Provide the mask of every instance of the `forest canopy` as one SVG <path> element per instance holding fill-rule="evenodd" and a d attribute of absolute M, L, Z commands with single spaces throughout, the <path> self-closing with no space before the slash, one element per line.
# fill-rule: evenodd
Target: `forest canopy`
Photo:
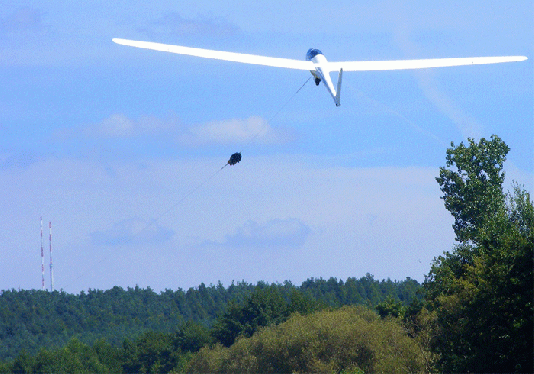
<path fill-rule="evenodd" d="M 421 286 L 417 281 L 409 278 L 403 281 L 376 280 L 371 274 L 359 279 L 349 277 L 346 281 L 334 279 L 309 279 L 297 287 L 288 281 L 281 284 L 268 284 L 261 281 L 255 285 L 243 282 L 224 287 L 221 283 L 207 286 L 203 284 L 196 288 L 175 291 L 167 290 L 157 293 L 151 289 L 115 287 L 109 290 L 91 290 L 75 295 L 60 291 L 16 290 L 3 291 L 0 296 L 0 360 L 14 358 L 23 350 L 32 355 L 42 348 L 62 347 L 73 337 L 88 345 L 102 338 L 114 346 L 121 345 L 124 339 L 133 339 L 148 331 L 171 333 L 188 321 L 196 322 L 209 327 L 232 305 L 237 305 L 256 290 L 275 288 L 279 297 L 284 302 L 296 296 L 295 292 L 314 301 L 333 307 L 345 305 L 375 305 L 385 300 L 389 296 L 406 304 L 412 300 Z"/>

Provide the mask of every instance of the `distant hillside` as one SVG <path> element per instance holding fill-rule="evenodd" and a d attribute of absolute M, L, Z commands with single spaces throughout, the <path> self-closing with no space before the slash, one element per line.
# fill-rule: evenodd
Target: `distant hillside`
<path fill-rule="evenodd" d="M 0 360 L 15 358 L 23 350 L 33 355 L 41 348 L 63 347 L 73 336 L 90 345 L 101 338 L 116 347 L 126 339 L 133 339 L 148 331 L 163 332 L 174 332 L 189 320 L 209 326 L 224 311 L 231 300 L 239 302 L 256 289 L 271 286 L 263 281 L 255 285 L 242 282 L 225 287 L 221 283 L 207 286 L 203 284 L 196 288 L 163 291 L 158 294 L 151 289 L 115 287 L 107 291 L 91 290 L 75 295 L 59 291 L 50 292 L 33 290 L 25 291 L 7 290 L 0 293 Z M 349 278 L 345 281 L 334 279 L 307 279 L 299 288 L 288 281 L 275 285 L 287 298 L 296 290 L 315 300 L 331 306 L 362 305 L 375 306 L 390 297 L 407 305 L 414 297 L 421 286 L 418 282 L 409 278 L 403 281 L 375 280 L 371 274 L 359 279 Z"/>

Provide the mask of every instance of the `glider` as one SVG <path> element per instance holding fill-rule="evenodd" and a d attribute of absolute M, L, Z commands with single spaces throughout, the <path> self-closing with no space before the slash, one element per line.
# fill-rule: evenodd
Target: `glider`
<path fill-rule="evenodd" d="M 522 56 L 482 57 L 464 58 L 450 58 L 407 60 L 377 61 L 355 61 L 329 62 L 320 50 L 312 48 L 308 50 L 305 60 L 298 60 L 282 58 L 277 58 L 248 54 L 212 50 L 174 45 L 168 45 L 154 42 L 138 41 L 114 38 L 113 42 L 122 45 L 192 56 L 235 62 L 310 71 L 314 78 L 317 86 L 322 81 L 334 100 L 336 106 L 340 106 L 340 93 L 343 71 L 370 71 L 415 69 L 469 65 L 489 64 L 518 61 L 524 61 L 528 57 Z M 335 88 L 330 76 L 330 72 L 338 72 L 337 89 Z"/>

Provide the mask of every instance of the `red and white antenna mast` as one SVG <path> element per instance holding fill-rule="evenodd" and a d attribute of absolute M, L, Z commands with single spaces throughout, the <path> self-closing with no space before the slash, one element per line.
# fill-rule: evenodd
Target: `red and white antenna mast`
<path fill-rule="evenodd" d="M 45 276 L 44 259 L 43 240 L 43 226 L 42 215 L 41 217 L 40 224 L 41 244 L 41 260 L 42 280 L 42 289 L 44 292 L 45 288 Z"/>
<path fill-rule="evenodd" d="M 53 271 L 52 252 L 52 235 L 51 222 L 49 222 L 49 233 L 50 251 L 50 265 L 51 287 L 51 291 L 53 291 L 54 287 L 54 278 Z"/>

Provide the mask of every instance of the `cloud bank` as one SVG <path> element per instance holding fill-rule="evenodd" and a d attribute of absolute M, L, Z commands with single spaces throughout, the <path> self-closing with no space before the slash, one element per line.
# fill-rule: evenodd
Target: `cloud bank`
<path fill-rule="evenodd" d="M 149 222 L 140 219 L 132 218 L 117 222 L 107 229 L 90 233 L 91 243 L 100 246 L 117 246 L 130 244 L 134 243 L 138 245 L 141 244 L 161 244 L 170 240 L 174 234 L 172 230 L 165 228 L 154 222 Z"/>
<path fill-rule="evenodd" d="M 271 126 L 262 118 L 257 116 L 253 116 L 245 119 L 230 119 L 226 120 L 209 122 L 204 124 L 195 125 L 190 127 L 182 139 L 183 143 L 204 144 L 243 144 L 257 139 L 257 142 L 265 144 L 284 144 L 294 140 L 294 134 L 289 130 L 278 129 Z"/>
<path fill-rule="evenodd" d="M 259 223 L 255 221 L 248 221 L 243 225 L 237 228 L 235 233 L 227 235 L 222 242 L 214 242 L 212 241 L 205 243 L 205 245 L 225 247 L 235 249 L 248 249 L 252 250 L 256 249 L 275 250 L 282 250 L 297 249 L 303 246 L 312 231 L 310 227 L 302 221 L 294 218 L 288 219 L 273 219 L 263 223 Z"/>
<path fill-rule="evenodd" d="M 183 123 L 175 114 L 160 118 L 153 116 L 142 116 L 136 119 L 121 113 L 114 113 L 102 121 L 56 132 L 56 138 L 60 141 L 78 141 L 86 139 L 97 140 L 106 140 L 113 139 L 126 141 L 143 140 L 151 139 L 159 142 L 184 147 L 197 147 L 213 145 L 232 145 L 247 144 L 253 141 L 258 144 L 279 145 L 286 144 L 296 139 L 295 131 L 291 129 L 273 127 L 264 119 L 258 116 L 252 116 L 244 119 L 236 118 L 193 124 Z"/>

